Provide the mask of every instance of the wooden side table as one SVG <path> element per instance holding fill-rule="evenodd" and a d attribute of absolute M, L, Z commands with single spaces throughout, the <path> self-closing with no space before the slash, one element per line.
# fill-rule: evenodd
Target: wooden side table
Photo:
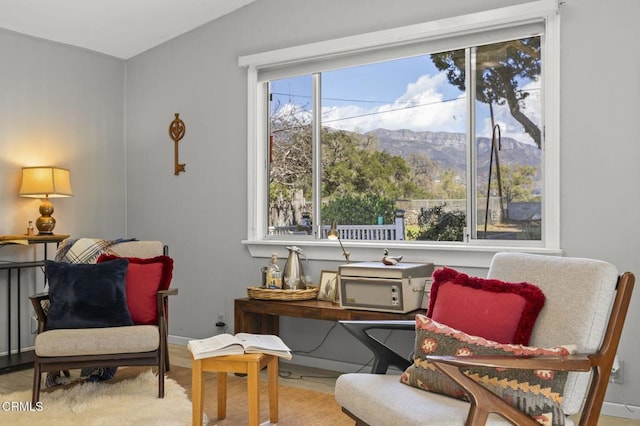
<path fill-rule="evenodd" d="M 246 374 L 248 394 L 249 426 L 259 426 L 259 381 L 261 368 L 267 367 L 267 376 L 270 422 L 274 424 L 278 422 L 278 356 L 263 354 L 241 354 L 206 358 L 192 361 L 192 424 L 200 426 L 203 424 L 203 405 L 204 389 L 203 372 L 217 372 L 216 378 L 218 419 L 224 419 L 226 415 L 227 389 L 227 373 L 233 373 Z"/>
<path fill-rule="evenodd" d="M 22 244 L 26 242 L 28 244 L 44 244 L 44 260 L 48 259 L 47 248 L 47 243 L 54 243 L 58 244 L 65 239 L 69 237 L 69 235 L 59 234 L 51 234 L 41 235 L 37 235 L 0 235 L 0 245 L 9 244 Z"/>

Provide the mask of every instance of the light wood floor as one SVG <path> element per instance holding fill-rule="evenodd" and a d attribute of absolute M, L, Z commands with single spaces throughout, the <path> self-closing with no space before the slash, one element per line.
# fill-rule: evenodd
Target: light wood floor
<path fill-rule="evenodd" d="M 280 366 L 279 370 L 280 374 L 280 384 L 287 386 L 296 386 L 327 393 L 332 393 L 334 388 L 335 380 L 340 373 L 315 368 L 305 367 L 283 362 Z M 33 374 L 33 369 L 28 369 L 7 374 L 0 375 L 0 394 L 4 394 L 19 391 L 31 389 Z M 190 368 L 191 364 L 191 359 L 189 351 L 184 346 L 176 345 L 170 345 L 170 358 L 172 365 Z M 621 418 L 606 416 L 601 416 L 598 423 L 599 426 L 640 426 L 640 420 L 632 420 Z"/>

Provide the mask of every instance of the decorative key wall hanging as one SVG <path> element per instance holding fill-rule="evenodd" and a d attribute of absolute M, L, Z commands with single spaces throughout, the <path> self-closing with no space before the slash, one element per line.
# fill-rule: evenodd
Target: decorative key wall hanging
<path fill-rule="evenodd" d="M 181 172 L 185 172 L 185 164 L 180 164 L 178 158 L 178 143 L 183 137 L 185 133 L 185 125 L 183 121 L 179 118 L 179 113 L 175 113 L 175 119 L 171 123 L 169 127 L 169 134 L 171 138 L 174 142 L 174 148 L 175 166 L 174 173 L 176 176 Z"/>

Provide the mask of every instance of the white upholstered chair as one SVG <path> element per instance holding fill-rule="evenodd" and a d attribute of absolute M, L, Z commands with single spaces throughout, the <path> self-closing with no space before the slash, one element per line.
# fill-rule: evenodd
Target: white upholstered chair
<path fill-rule="evenodd" d="M 158 367 L 158 397 L 164 397 L 164 373 L 169 370 L 167 335 L 167 297 L 178 293 L 176 288 L 157 291 L 155 307 L 157 314 L 157 322 L 152 324 L 97 328 L 63 329 L 46 330 L 48 310 L 43 309 L 43 301 L 48 300 L 48 293 L 41 293 L 30 297 L 39 322 L 35 345 L 33 388 L 33 404 L 39 400 L 42 373 L 47 372 L 85 368 L 146 365 Z M 168 254 L 167 248 L 161 241 L 127 241 L 110 246 L 110 250 L 118 256 L 146 259 Z"/>
<path fill-rule="evenodd" d="M 546 302 L 537 320 L 530 342 L 530 346 L 549 347 L 571 344 L 577 345 L 578 354 L 562 357 L 548 357 L 543 360 L 510 358 L 508 365 L 501 358 L 479 359 L 476 365 L 491 366 L 507 366 L 516 368 L 579 371 L 570 373 L 565 388 L 562 409 L 566 416 L 566 425 L 574 424 L 568 416 L 581 412 L 580 425 L 596 425 L 597 423 L 634 284 L 634 276 L 630 273 L 619 274 L 613 265 L 597 260 L 512 253 L 499 253 L 494 257 L 487 277 L 510 282 L 527 282 L 540 286 L 546 297 Z M 538 423 L 514 409 L 460 372 L 458 368 L 468 364 L 475 357 L 427 357 L 442 371 L 466 389 L 472 403 L 415 388 L 400 383 L 398 375 L 350 373 L 338 377 L 334 396 L 346 413 L 356 420 L 356 425 L 423 425 L 530 424 L 534 425 Z M 361 340 L 368 329 L 385 328 L 360 322 L 344 322 L 345 327 Z M 378 354 L 377 359 L 403 368 L 409 363 L 393 362 L 398 359 L 388 354 Z M 367 347 L 381 349 L 381 341 Z"/>

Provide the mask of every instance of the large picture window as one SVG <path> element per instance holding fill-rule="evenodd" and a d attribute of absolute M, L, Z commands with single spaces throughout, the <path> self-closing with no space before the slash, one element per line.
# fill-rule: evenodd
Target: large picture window
<path fill-rule="evenodd" d="M 255 128 L 249 132 L 251 151 L 264 167 L 258 170 L 255 202 L 251 213 L 259 216 L 250 226 L 248 240 L 281 241 L 322 241 L 332 223 L 337 223 L 343 241 L 399 247 L 419 246 L 436 248 L 440 245 L 511 246 L 533 249 L 557 249 L 557 157 L 557 108 L 549 108 L 548 100 L 557 99 L 557 76 L 547 61 L 554 61 L 557 48 L 545 17 L 528 18 L 523 22 L 514 19 L 496 29 L 495 23 L 476 23 L 477 29 L 463 36 L 456 29 L 450 35 L 411 40 L 399 45 L 356 49 L 349 55 L 319 52 L 318 56 L 295 60 L 285 65 L 279 63 L 250 65 L 250 113 L 255 117 Z M 514 14 L 522 8 L 506 8 L 496 16 Z M 292 54 L 278 51 L 276 56 Z"/>

